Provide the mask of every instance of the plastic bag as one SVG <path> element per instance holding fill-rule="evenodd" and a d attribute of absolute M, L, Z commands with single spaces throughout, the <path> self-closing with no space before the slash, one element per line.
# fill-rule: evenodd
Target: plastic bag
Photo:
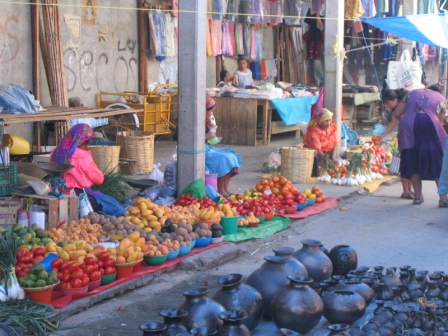
<path fill-rule="evenodd" d="M 151 187 L 143 191 L 144 196 L 148 198 L 153 202 L 158 198 L 160 193 L 161 193 L 162 189 L 163 188 L 157 187 Z"/>
<path fill-rule="evenodd" d="M 161 165 L 162 164 L 158 163 L 153 165 L 154 169 L 152 173 L 150 174 L 149 179 L 156 180 L 160 183 L 164 180 L 164 175 L 159 169 L 159 168 Z"/>
<path fill-rule="evenodd" d="M 28 179 L 27 184 L 31 186 L 37 195 L 44 195 L 49 193 L 50 192 L 50 188 L 49 187 L 45 182 L 38 180 L 29 180 Z"/>
<path fill-rule="evenodd" d="M 177 161 L 174 161 L 174 160 L 169 162 L 165 169 L 163 177 L 163 181 L 164 181 L 162 190 L 159 195 L 160 198 L 175 197 L 177 192 Z"/>
<path fill-rule="evenodd" d="M 281 154 L 278 152 L 273 152 L 268 156 L 268 161 L 263 164 L 263 167 L 262 172 L 265 173 L 273 173 L 280 172 L 281 164 Z"/>
<path fill-rule="evenodd" d="M 170 206 L 176 202 L 176 199 L 173 197 L 159 197 L 154 203 L 158 205 L 169 206 Z"/>
<path fill-rule="evenodd" d="M 21 85 L 0 85 L 0 107 L 3 107 L 2 113 L 12 113 L 16 114 L 29 113 L 37 113 L 40 108 L 39 102 L 35 100 L 33 95 L 29 91 L 27 88 Z"/>

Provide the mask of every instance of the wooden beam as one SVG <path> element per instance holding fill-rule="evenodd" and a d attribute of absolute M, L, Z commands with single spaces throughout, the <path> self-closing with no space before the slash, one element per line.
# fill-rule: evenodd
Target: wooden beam
<path fill-rule="evenodd" d="M 149 43 L 149 36 L 148 32 L 149 28 L 148 10 L 138 10 L 138 30 L 139 52 L 140 50 L 139 59 L 139 73 L 138 77 L 139 85 L 139 92 L 148 92 L 148 77 Z M 138 8 L 149 9 L 149 3 L 145 0 L 137 0 L 137 4 Z"/>
<path fill-rule="evenodd" d="M 31 24 L 32 46 L 33 82 L 33 93 L 36 100 L 40 100 L 40 90 L 39 67 L 39 33 L 40 31 L 39 26 L 39 22 L 40 18 L 39 15 L 40 11 L 39 10 L 39 6 L 35 4 L 31 4 Z M 38 3 L 38 0 L 29 0 L 33 3 Z"/>

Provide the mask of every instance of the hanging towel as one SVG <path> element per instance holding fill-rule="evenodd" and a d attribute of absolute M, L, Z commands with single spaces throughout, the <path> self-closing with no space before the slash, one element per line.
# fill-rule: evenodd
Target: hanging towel
<path fill-rule="evenodd" d="M 265 5 L 264 22 L 271 26 L 274 26 L 283 22 L 283 11 L 282 4 L 280 0 L 266 0 Z M 285 5 L 286 7 L 286 2 Z"/>
<path fill-rule="evenodd" d="M 227 22 L 228 26 L 229 36 L 229 56 L 235 56 L 236 54 L 235 49 L 236 51 L 235 42 L 235 24 L 232 22 Z"/>
<path fill-rule="evenodd" d="M 261 79 L 263 80 L 267 78 L 266 67 L 266 63 L 263 59 L 260 63 L 261 65 Z"/>
<path fill-rule="evenodd" d="M 247 24 L 243 25 L 243 34 L 244 52 L 244 56 L 249 57 L 250 55 L 250 46 L 251 48 L 250 41 L 250 29 L 249 25 L 245 25 Z"/>
<path fill-rule="evenodd" d="M 230 56 L 230 41 L 229 27 L 227 22 L 223 22 L 222 25 L 222 55 L 226 56 Z"/>
<path fill-rule="evenodd" d="M 262 30 L 260 29 L 256 30 L 255 30 L 256 48 L 256 56 L 255 58 L 261 60 L 263 57 L 263 53 L 262 55 L 263 50 L 262 43 Z"/>
<path fill-rule="evenodd" d="M 217 52 L 217 39 L 215 35 L 214 21 L 210 19 L 209 21 L 210 31 L 210 36 L 212 51 L 212 56 L 214 56 L 219 55 L 215 52 Z"/>
<path fill-rule="evenodd" d="M 255 27 L 252 25 L 250 29 L 250 58 L 253 59 L 257 59 L 256 40 L 256 34 Z"/>
<path fill-rule="evenodd" d="M 222 21 L 220 20 L 215 20 L 213 21 L 214 25 L 214 29 L 216 41 L 216 55 L 221 55 L 222 53 L 222 47 L 221 49 L 222 41 Z"/>
<path fill-rule="evenodd" d="M 207 23 L 206 36 L 206 48 L 207 56 L 212 56 L 213 54 L 213 52 L 211 38 L 210 21 L 208 20 L 205 22 Z"/>
<path fill-rule="evenodd" d="M 242 47 L 241 49 L 240 41 L 241 39 L 240 30 L 240 25 L 239 23 L 235 23 L 235 46 L 236 54 L 238 55 L 242 54 L 241 51 Z"/>

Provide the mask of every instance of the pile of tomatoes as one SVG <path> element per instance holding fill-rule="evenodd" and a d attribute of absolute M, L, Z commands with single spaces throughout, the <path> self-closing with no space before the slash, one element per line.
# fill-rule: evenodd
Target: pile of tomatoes
<path fill-rule="evenodd" d="M 252 200 L 246 200 L 236 206 L 238 213 L 242 215 L 246 215 L 252 212 L 256 217 L 262 216 L 269 215 L 274 213 L 274 209 L 278 204 L 279 200 L 274 197 L 270 197 L 267 195 L 263 195 L 263 199 L 259 200 L 258 199 Z"/>
<path fill-rule="evenodd" d="M 297 190 L 293 185 L 291 181 L 289 181 L 286 177 L 282 176 L 273 176 L 270 181 L 266 179 L 262 179 L 256 186 L 255 189 L 260 192 L 264 192 L 269 191 L 277 197 L 280 201 L 284 200 L 286 196 L 292 196 Z"/>
<path fill-rule="evenodd" d="M 44 258 L 46 254 L 46 251 L 44 247 L 39 246 L 35 245 L 31 250 L 27 248 L 23 247 L 18 250 L 16 258 L 16 264 L 15 269 L 17 278 L 23 277 L 28 274 L 29 268 L 34 264 L 41 262 Z"/>
<path fill-rule="evenodd" d="M 193 196 L 189 194 L 185 194 L 180 196 L 178 200 L 173 204 L 176 206 L 181 206 L 185 207 L 199 203 L 200 207 L 200 210 L 210 207 L 210 206 L 215 207 L 216 205 L 213 200 L 212 200 L 206 196 L 200 199 Z"/>
<path fill-rule="evenodd" d="M 62 259 L 58 258 L 52 261 L 51 265 L 54 271 L 58 271 L 58 278 L 61 282 L 61 288 L 66 289 L 79 288 L 83 288 L 89 285 L 90 282 L 101 280 L 102 275 L 116 274 L 115 264 L 115 260 L 111 258 L 109 252 L 103 252 L 98 256 L 98 260 L 92 257 L 86 257 L 82 265 L 75 261 L 67 261 L 63 262 Z"/>

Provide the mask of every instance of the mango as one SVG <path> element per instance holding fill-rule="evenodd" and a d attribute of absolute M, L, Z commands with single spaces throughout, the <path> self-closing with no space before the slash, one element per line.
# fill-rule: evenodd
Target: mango
<path fill-rule="evenodd" d="M 140 237 L 135 244 L 136 247 L 140 247 L 141 248 L 144 244 L 145 246 L 145 238 L 141 237 Z"/>
<path fill-rule="evenodd" d="M 138 241 L 140 237 L 140 233 L 138 232 L 132 232 L 127 238 L 131 241 L 135 243 L 136 242 Z"/>
<path fill-rule="evenodd" d="M 52 242 L 45 244 L 45 248 L 47 252 L 57 252 L 57 247 L 56 243 Z"/>
<path fill-rule="evenodd" d="M 127 238 L 123 238 L 120 242 L 119 247 L 123 247 L 126 248 L 130 247 L 132 245 L 132 241 L 131 240 Z"/>
<path fill-rule="evenodd" d="M 70 256 L 69 256 L 68 252 L 65 251 L 61 249 L 61 250 L 58 251 L 59 256 L 62 260 L 63 261 L 68 261 L 70 260 Z"/>
<path fill-rule="evenodd" d="M 108 248 L 107 251 L 108 252 L 111 254 L 117 254 L 117 249 L 115 248 Z"/>
<path fill-rule="evenodd" d="M 76 245 L 72 244 L 68 244 L 63 247 L 64 251 L 68 251 L 67 252 L 71 251 L 75 251 L 76 249 Z"/>
<path fill-rule="evenodd" d="M 76 263 L 77 261 L 80 265 L 84 263 L 85 256 L 81 256 L 77 258 L 76 261 Z"/>

